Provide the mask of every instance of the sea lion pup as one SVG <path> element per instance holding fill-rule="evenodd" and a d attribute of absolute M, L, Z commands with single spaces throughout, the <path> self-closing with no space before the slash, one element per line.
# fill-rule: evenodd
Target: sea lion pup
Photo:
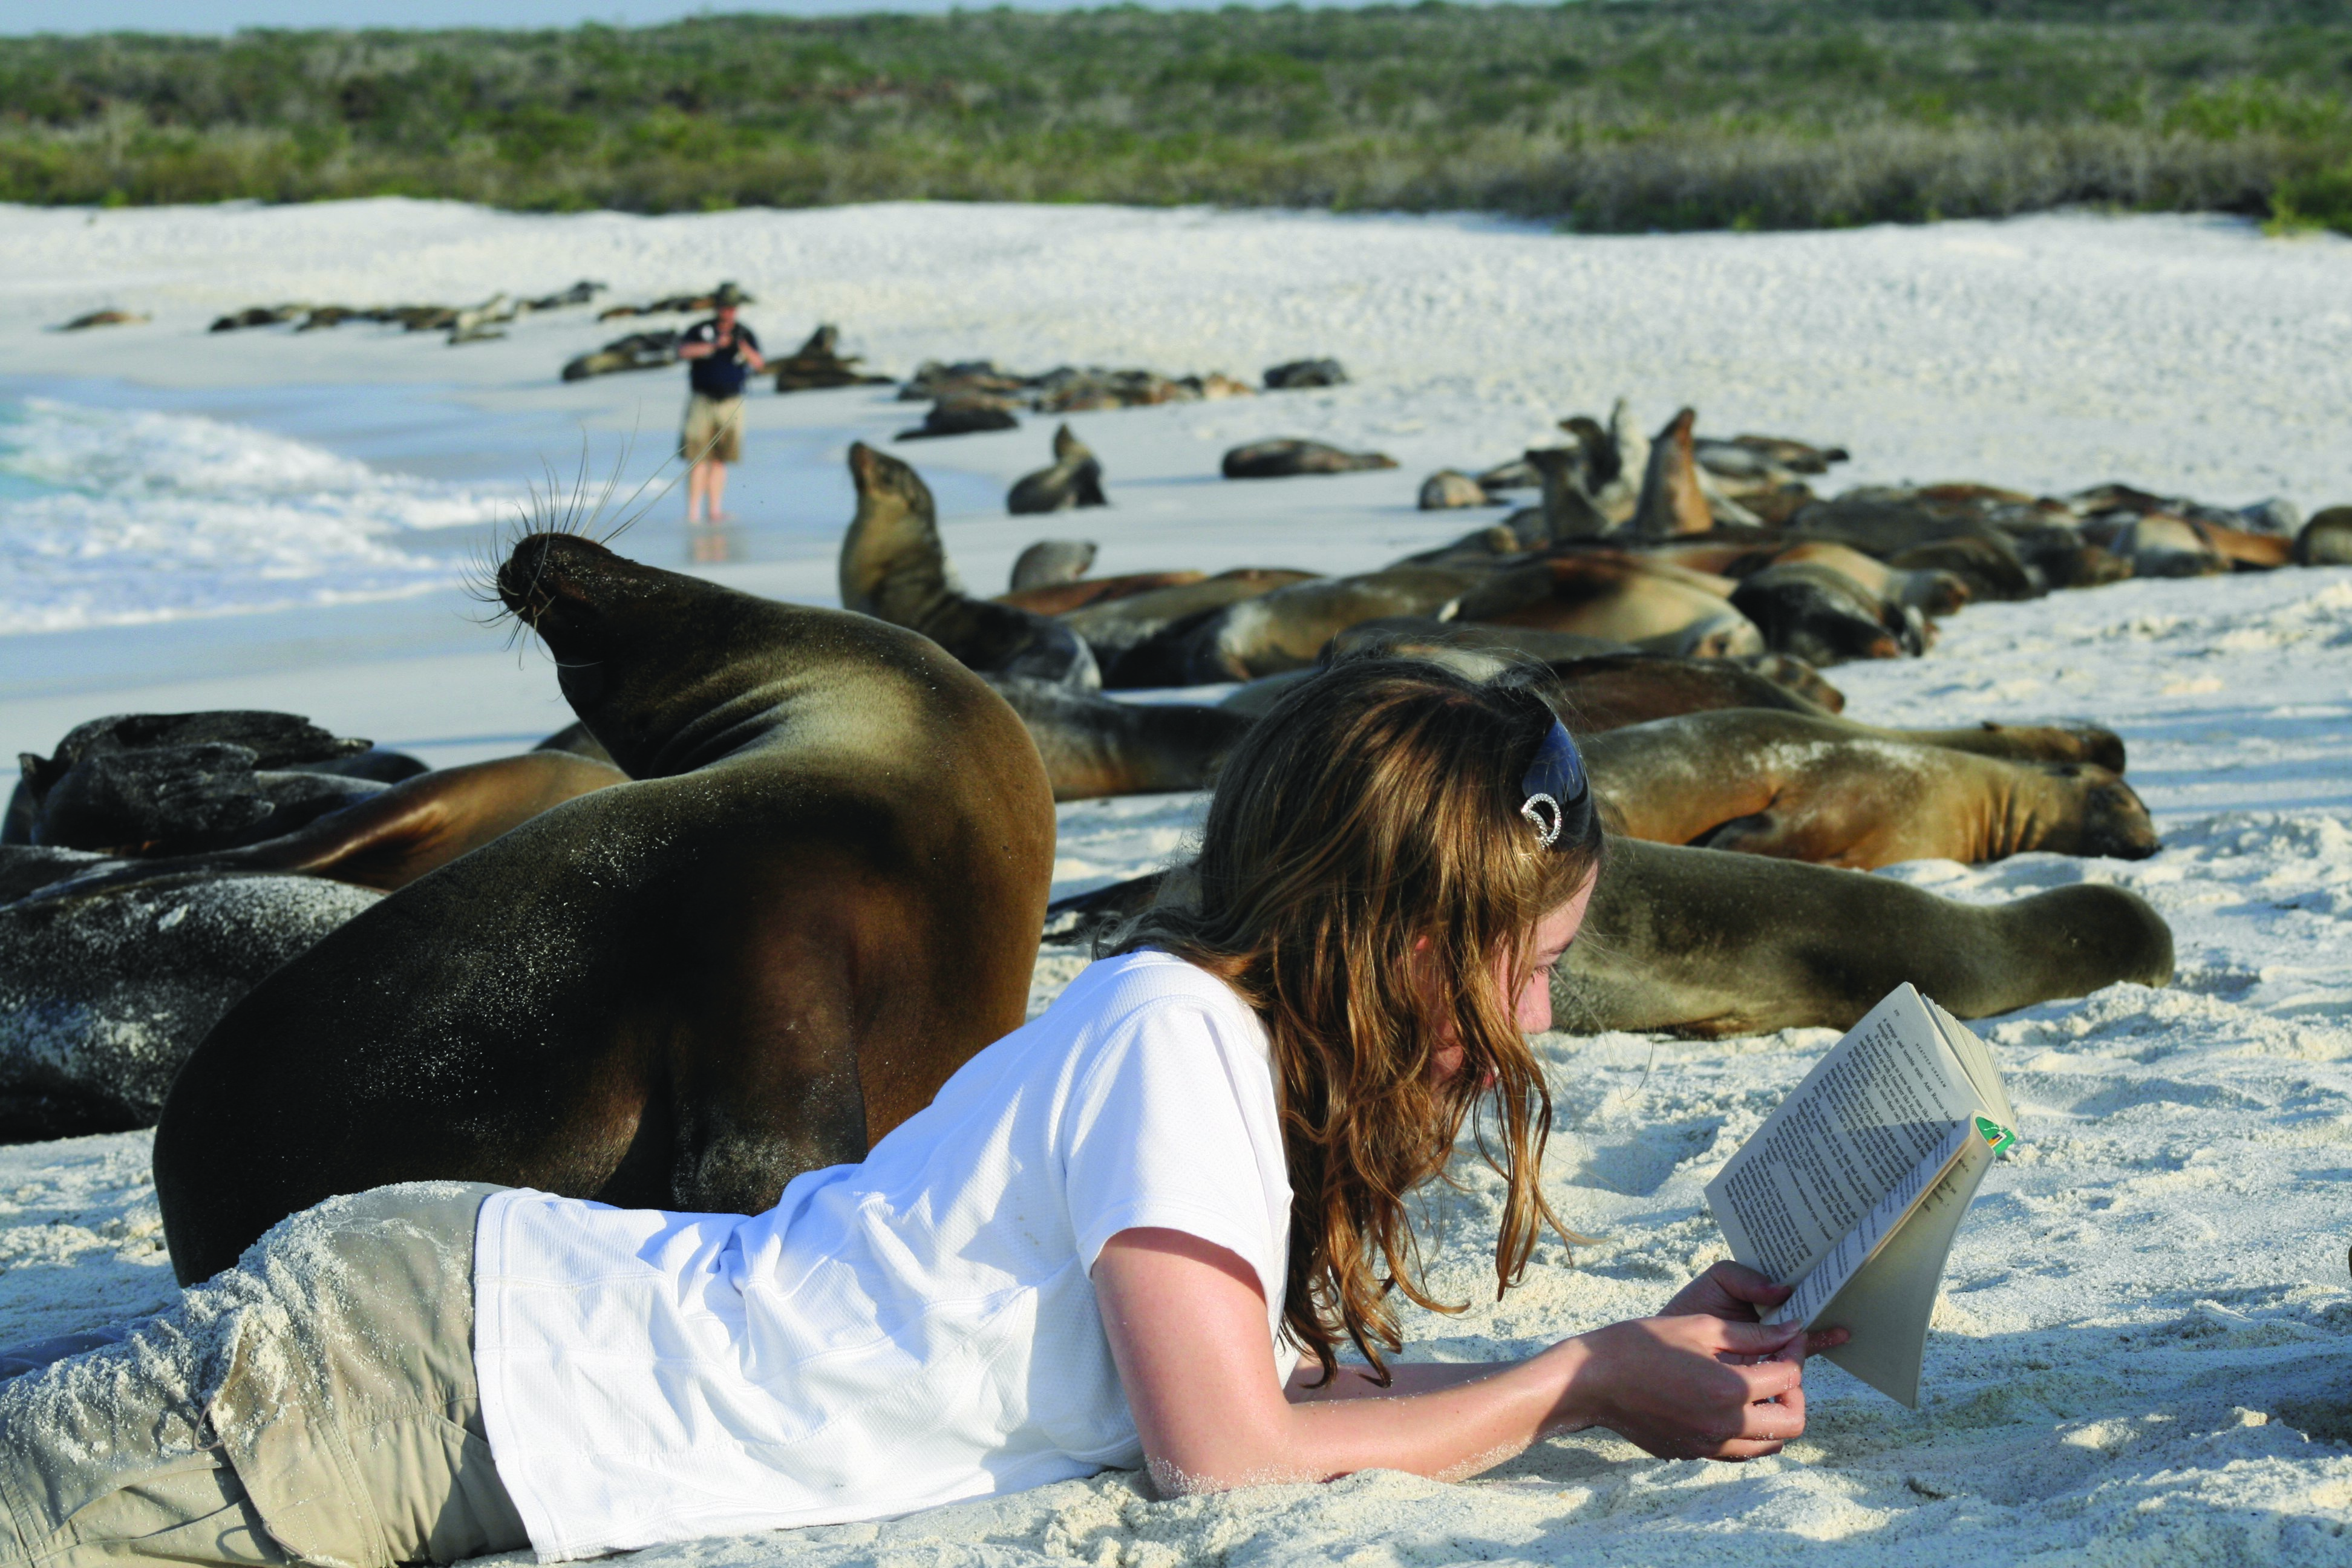
<path fill-rule="evenodd" d="M 1905 733 L 1829 717 L 1750 710 L 1722 710 L 1654 721 L 1593 734 L 1584 749 L 1595 795 L 1615 813 L 1614 825 L 1629 837 L 1868 869 L 1921 858 L 1983 863 L 2030 851 L 2137 859 L 2155 854 L 2161 843 L 2141 800 L 2113 771 L 2074 759 L 2115 737 L 2053 728 Z"/>
<path fill-rule="evenodd" d="M 859 441 L 849 448 L 848 464 L 857 495 L 857 510 L 844 537 L 837 573 L 843 606 L 927 636 L 975 671 L 1039 679 L 1087 690 L 1100 688 L 1100 671 L 1084 639 L 1058 622 L 1017 607 L 970 597 L 939 541 L 934 497 L 911 467 Z"/>
<path fill-rule="evenodd" d="M 1020 715 L 1042 757 L 1055 802 L 1137 794 L 1206 788 L 1256 714 L 1223 707 L 1182 703 L 1130 703 L 1020 678 L 987 677 L 988 682 Z"/>
<path fill-rule="evenodd" d="M 134 884 L 21 899 L 0 907 L 0 1142 L 53 1139 L 146 1127 L 155 1121 L 174 1076 L 196 1044 L 255 984 L 379 900 L 373 891 L 300 876 L 141 876 Z M 58 875 L 116 863 L 68 851 L 13 847 L 0 851 L 0 878 L 15 894 L 30 882 L 73 888 Z"/>
<path fill-rule="evenodd" d="M 1102 488 L 1102 468 L 1097 456 L 1064 424 L 1057 427 L 1052 442 L 1054 462 L 1049 468 L 1030 473 L 1014 482 L 1008 494 L 1007 508 L 1012 514 L 1045 513 L 1072 508 L 1108 506 L 1108 502 Z"/>
<path fill-rule="evenodd" d="M 1983 1017 L 2059 998 L 2085 995 L 2116 983 L 2167 985 L 2174 973 L 2173 937 L 2160 915 L 2137 895 L 2107 885 L 2075 885 L 1990 906 L 1966 905 L 1888 879 L 1807 863 L 1612 837 L 1583 929 L 1552 973 L 1555 1028 L 1576 1034 L 1636 1030 L 1711 1039 L 1799 1027 L 1849 1028 L 1894 987 L 1909 981 L 1962 1018 Z M 1055 942 L 1091 941 L 1160 897 L 1184 897 L 1184 866 L 1056 900 L 1047 910 Z"/>
<path fill-rule="evenodd" d="M 1493 503 L 1493 499 L 1477 480 L 1455 469 L 1445 468 L 1435 471 L 1423 481 L 1417 495 L 1417 508 L 1423 510 L 1437 510 L 1483 507 Z"/>
<path fill-rule="evenodd" d="M 501 601 L 547 642 L 572 707 L 632 780 L 562 804 L 383 900 L 261 983 L 205 1037 L 170 1090 L 154 1144 L 158 1196 L 178 1277 L 205 1279 L 282 1216 L 327 1196 L 399 1181 L 449 1178 L 517 1184 L 636 1206 L 760 1212 L 799 1171 L 850 1159 L 927 1101 L 957 1066 L 1024 1019 L 1055 833 L 1049 790 L 1034 745 L 1006 702 L 930 641 L 869 617 L 773 602 L 627 561 L 570 534 L 536 534 L 520 542 L 495 580 Z"/>
<path fill-rule="evenodd" d="M 1040 540 L 1026 547 L 1016 559 L 1010 574 L 1008 592 L 1016 593 L 1038 587 L 1074 582 L 1086 576 L 1097 557 L 1099 548 L 1094 541 L 1066 540 Z"/>
<path fill-rule="evenodd" d="M 1352 453 L 1323 443 L 1296 438 L 1277 438 L 1246 444 L 1228 450 L 1222 458 L 1222 474 L 1228 479 L 1262 479 L 1392 468 L 1398 466 L 1394 459 L 1378 452 Z"/>

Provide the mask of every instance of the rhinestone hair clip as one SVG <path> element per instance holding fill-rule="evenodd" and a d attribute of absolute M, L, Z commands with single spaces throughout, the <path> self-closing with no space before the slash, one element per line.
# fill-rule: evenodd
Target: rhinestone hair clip
<path fill-rule="evenodd" d="M 1559 839 L 1565 825 L 1567 810 L 1585 801 L 1590 788 L 1580 753 L 1565 728 L 1556 721 L 1522 779 L 1521 787 L 1526 798 L 1518 813 L 1536 828 L 1541 847 L 1549 847 Z"/>

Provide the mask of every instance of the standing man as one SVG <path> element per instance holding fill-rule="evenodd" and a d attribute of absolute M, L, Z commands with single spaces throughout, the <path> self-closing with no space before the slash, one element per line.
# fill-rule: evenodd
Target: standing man
<path fill-rule="evenodd" d="M 689 526 L 705 518 L 713 524 L 732 521 L 722 508 L 728 465 L 740 460 L 743 389 L 749 374 L 765 368 L 754 333 L 738 321 L 738 308 L 746 297 L 732 282 L 721 283 L 714 297 L 714 316 L 688 329 L 681 337 L 677 357 L 688 363 L 690 391 L 680 442 L 680 458 L 689 464 L 687 520 Z"/>

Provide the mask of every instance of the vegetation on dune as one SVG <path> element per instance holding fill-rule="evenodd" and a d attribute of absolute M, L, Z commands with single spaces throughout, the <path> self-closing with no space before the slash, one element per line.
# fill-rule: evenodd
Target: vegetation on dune
<path fill-rule="evenodd" d="M 1811 226 L 2010 213 L 2083 202 L 2149 209 L 2221 209 L 2352 231 L 2352 0 L 1591 0 L 1555 6 L 1461 6 L 1432 1 L 1406 8 L 1155 13 L 1133 7 L 1046 15 L 1004 11 L 814 19 L 712 16 L 659 27 L 530 32 L 245 32 L 225 40 L 134 35 L 0 40 L 0 200 L 111 204 L 404 195 L 456 197 L 518 208 L 669 210 L 901 198 L 997 199 L 1505 210 L 1598 229 Z"/>

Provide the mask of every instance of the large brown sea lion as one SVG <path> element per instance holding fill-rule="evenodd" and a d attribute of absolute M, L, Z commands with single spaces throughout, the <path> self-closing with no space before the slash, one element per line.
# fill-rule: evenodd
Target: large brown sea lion
<path fill-rule="evenodd" d="M 1711 1039 L 1803 1026 L 1849 1027 L 1895 987 L 1908 981 L 1961 1017 L 1982 1017 L 2058 998 L 2084 995 L 2112 984 L 2168 984 L 2174 969 L 2171 931 L 2144 899 L 2098 883 L 2059 889 L 1994 906 L 1966 905 L 1883 877 L 1801 862 L 1613 837 L 1580 933 L 1552 973 L 1555 1028 L 1580 1035 L 1623 1029 Z M 1159 897 L 1182 897 L 1182 868 L 1059 900 L 1047 911 L 1058 942 L 1091 940 Z"/>
<path fill-rule="evenodd" d="M 1612 730 L 1588 737 L 1584 748 L 1595 794 L 1613 814 L 1612 825 L 1631 837 L 1867 869 L 1911 859 L 1939 858 L 1979 864 L 2031 850 L 2137 859 L 2154 854 L 2161 844 L 2142 802 L 2116 773 L 2091 758 L 2123 763 L 2121 742 L 2112 732 L 2089 728 L 1990 726 L 1947 731 L 1891 731 L 1837 718 L 1737 708 L 1693 713 Z"/>
<path fill-rule="evenodd" d="M 1017 716 L 976 677 L 926 639 L 865 616 L 779 604 L 628 562 L 581 538 L 540 533 L 521 541 L 496 579 L 500 598 L 549 644 L 573 710 L 632 780 L 565 803 L 385 898 L 263 982 L 200 1045 L 173 1086 L 155 1137 L 155 1173 L 167 1238 L 181 1279 L 206 1278 L 281 1216 L 330 1195 L 406 1179 L 448 1178 L 523 1184 L 626 1205 L 757 1213 L 801 1170 L 849 1159 L 929 1100 L 956 1066 L 1023 1020 L 1055 830 L 1045 771 Z"/>
<path fill-rule="evenodd" d="M 910 467 L 860 442 L 849 447 L 848 464 L 857 495 L 857 510 L 844 537 L 839 561 L 839 591 L 844 607 L 923 634 L 974 670 L 1038 679 L 1089 690 L 1101 685 L 1099 668 L 1086 643 L 1070 629 L 1042 615 L 969 595 L 946 556 L 938 533 L 935 504 L 929 488 Z"/>

